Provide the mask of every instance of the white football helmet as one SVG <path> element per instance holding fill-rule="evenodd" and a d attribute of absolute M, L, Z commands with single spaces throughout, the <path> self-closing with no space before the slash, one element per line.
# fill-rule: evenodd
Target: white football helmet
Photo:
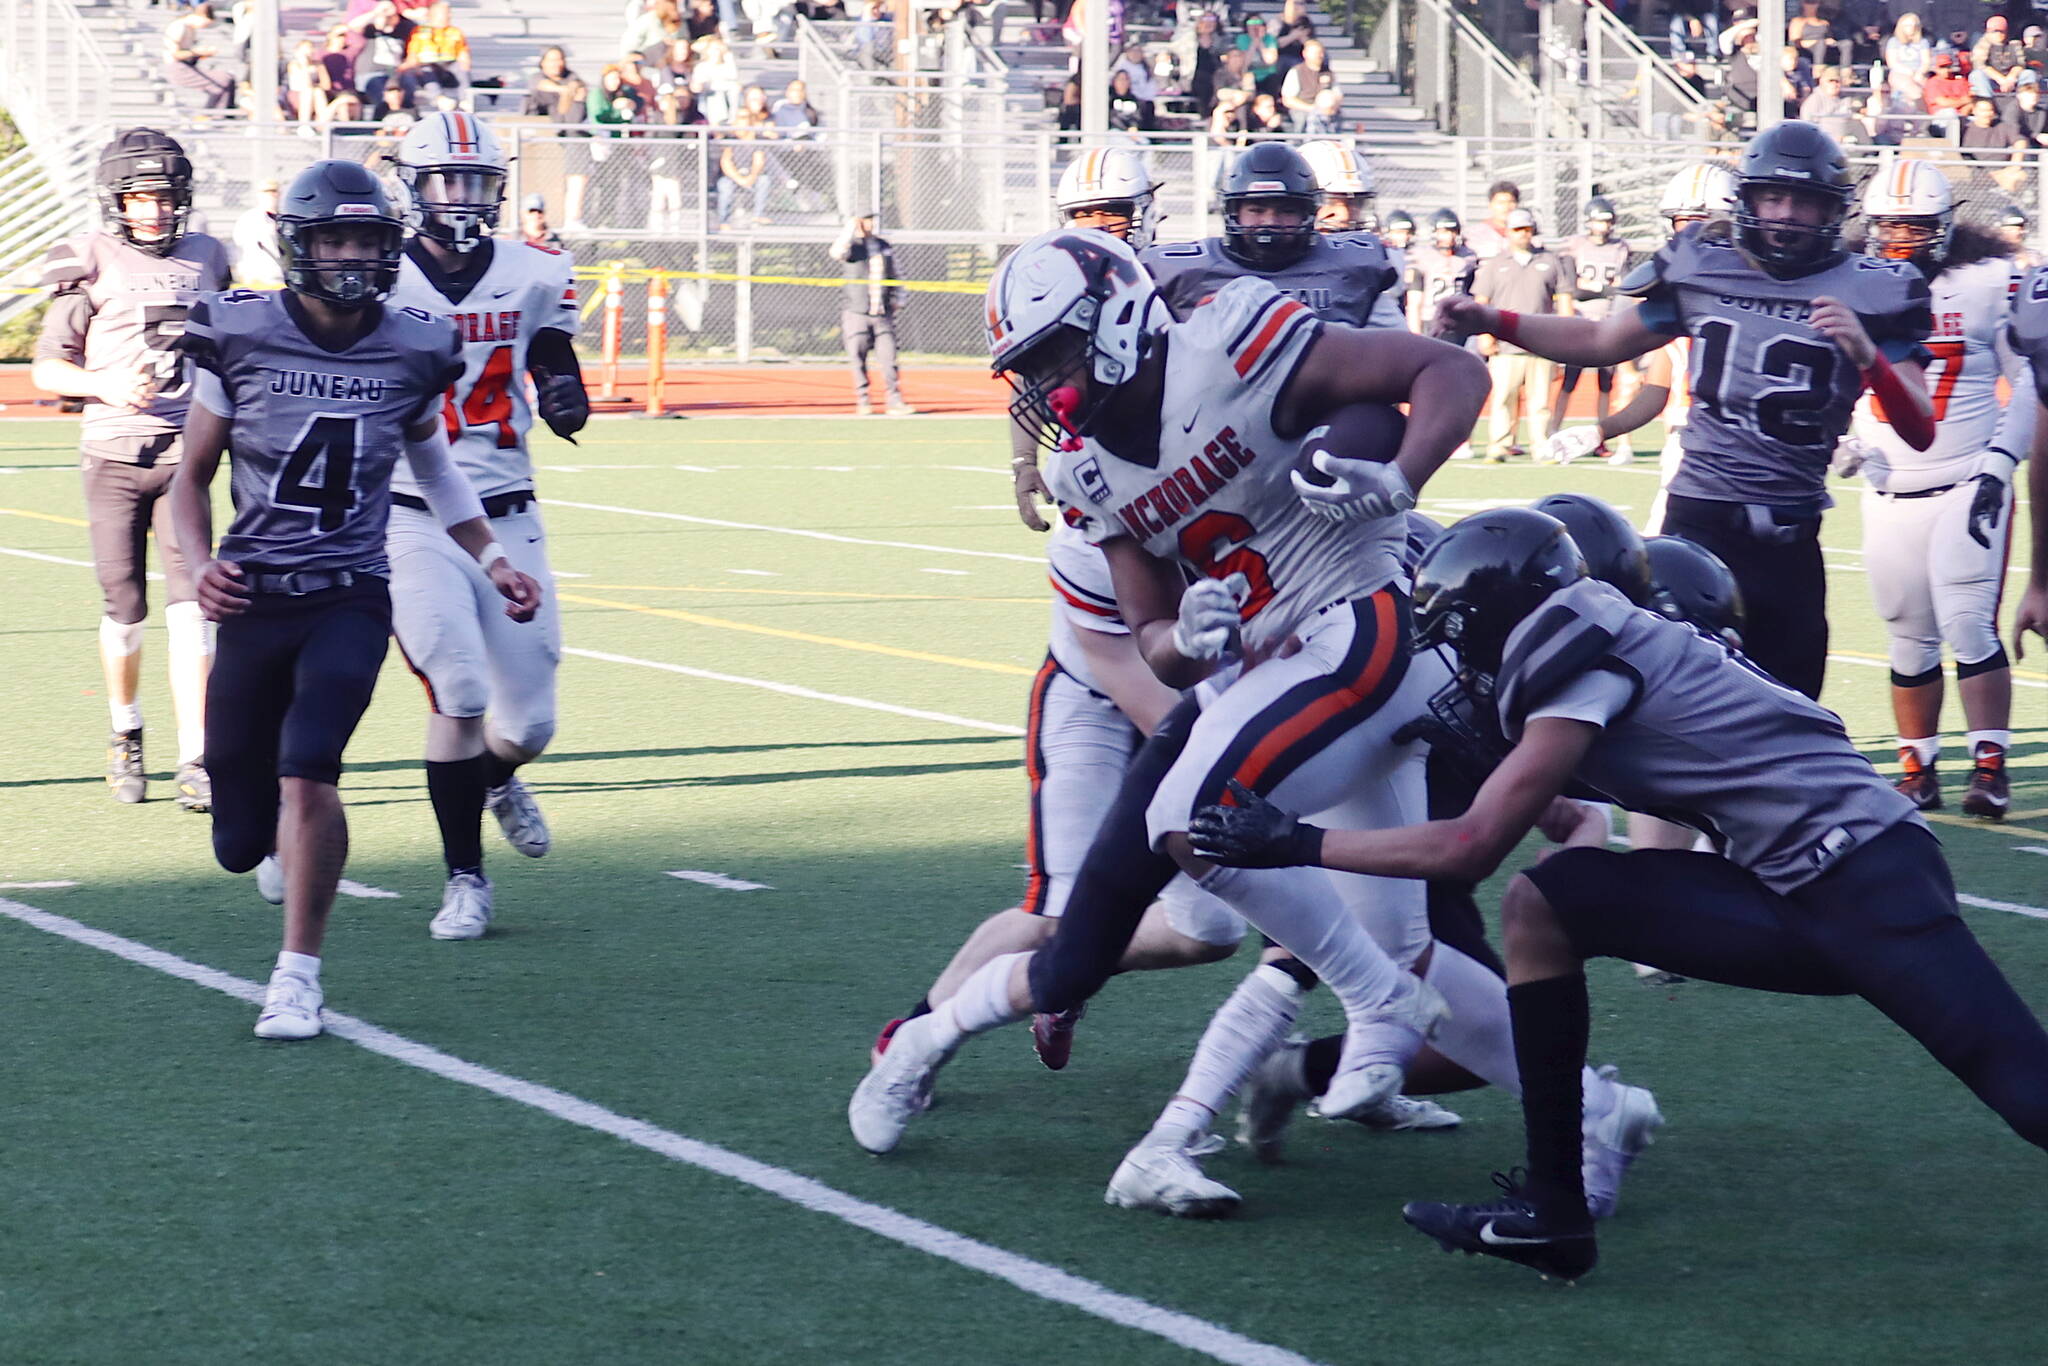
<path fill-rule="evenodd" d="M 1370 165 L 1345 144 L 1337 141 L 1321 140 L 1299 143 L 1298 150 L 1309 165 L 1322 196 L 1317 215 L 1317 227 L 1326 233 L 1376 228 L 1374 178 Z"/>
<path fill-rule="evenodd" d="M 467 253 L 496 228 L 505 192 L 508 163 L 494 136 L 474 115 L 461 111 L 436 111 L 418 120 L 401 140 L 396 154 L 397 174 L 407 193 L 415 231 L 453 250 Z"/>
<path fill-rule="evenodd" d="M 1125 146 L 1087 150 L 1079 154 L 1062 170 L 1054 200 L 1062 223 L 1071 223 L 1077 215 L 1092 212 L 1110 220 L 1120 217 L 1125 220 L 1121 232 L 1112 220 L 1087 224 L 1120 237 L 1136 251 L 1143 251 L 1154 243 L 1157 226 L 1165 214 L 1155 212 L 1155 196 L 1162 183 L 1154 180 L 1140 148 Z"/>
<path fill-rule="evenodd" d="M 1673 232 L 1691 222 L 1734 213 L 1738 202 L 1738 184 L 1732 170 L 1717 162 L 1700 162 L 1681 171 L 1667 184 L 1659 201 L 1658 212 L 1669 224 Z"/>
<path fill-rule="evenodd" d="M 1151 279 L 1128 242 L 1100 229 L 1061 228 L 1029 240 L 1000 263 L 988 287 L 986 321 L 993 370 L 1008 380 L 1016 394 L 1010 410 L 1031 431 L 1083 435 L 1111 391 L 1131 379 L 1164 312 Z M 1085 394 L 1074 384 L 1082 371 L 1092 380 Z"/>
<path fill-rule="evenodd" d="M 1894 158 L 1869 179 L 1861 208 L 1870 221 L 1865 250 L 1868 255 L 1885 259 L 1913 261 L 1931 276 L 1946 258 L 1953 233 L 1955 204 L 1952 186 L 1943 172 L 1930 160 Z"/>

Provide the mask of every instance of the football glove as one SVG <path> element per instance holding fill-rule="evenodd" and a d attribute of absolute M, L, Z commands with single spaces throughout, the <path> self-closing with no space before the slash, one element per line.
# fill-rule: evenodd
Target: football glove
<path fill-rule="evenodd" d="M 1188 833 L 1193 850 L 1199 858 L 1227 866 L 1262 868 L 1315 865 L 1321 857 L 1324 829 L 1298 821 L 1294 814 L 1282 809 L 1231 778 L 1228 785 L 1236 805 L 1210 805 L 1200 808 L 1190 820 Z"/>
<path fill-rule="evenodd" d="M 1845 436 L 1837 443 L 1830 467 L 1833 474 L 1843 478 L 1851 477 L 1858 473 L 1869 457 L 1872 448 L 1865 442 L 1853 436 Z"/>
<path fill-rule="evenodd" d="M 1598 426 L 1594 425 L 1566 428 L 1548 437 L 1539 449 L 1537 463 L 1566 465 L 1577 459 L 1591 455 L 1603 445 Z"/>
<path fill-rule="evenodd" d="M 1215 660 L 1223 655 L 1240 620 L 1239 608 L 1249 595 L 1249 583 L 1244 573 L 1234 573 L 1223 579 L 1200 578 L 1183 592 L 1172 639 L 1175 649 L 1190 660 Z"/>
<path fill-rule="evenodd" d="M 2003 515 L 2007 484 L 1999 476 L 1989 473 L 1980 473 L 1975 478 L 1975 488 L 1969 513 L 1968 531 L 1970 536 L 1980 547 L 1989 548 L 1991 544 L 1987 532 L 1996 529 Z"/>
<path fill-rule="evenodd" d="M 574 434 L 586 426 L 591 411 L 588 397 L 579 376 L 567 374 L 537 376 L 538 410 L 543 420 L 559 438 L 573 441 Z"/>
<path fill-rule="evenodd" d="M 1330 522 L 1375 522 L 1402 515 L 1416 505 L 1415 493 L 1396 464 L 1343 457 L 1326 450 L 1315 450 L 1310 460 L 1314 467 L 1334 481 L 1326 487 L 1306 481 L 1298 469 L 1289 473 L 1299 501 L 1313 514 Z"/>

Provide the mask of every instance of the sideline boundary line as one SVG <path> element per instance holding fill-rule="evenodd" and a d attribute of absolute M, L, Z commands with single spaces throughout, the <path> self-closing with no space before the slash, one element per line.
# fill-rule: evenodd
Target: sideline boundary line
<path fill-rule="evenodd" d="M 682 1164 L 728 1178 L 806 1210 L 832 1217 L 895 1243 L 1007 1283 L 1028 1294 L 1158 1338 L 1233 1366 L 1315 1366 L 1308 1358 L 1195 1317 L 1116 1292 L 1096 1282 L 858 1198 L 800 1174 L 623 1115 L 562 1091 L 483 1067 L 343 1013 L 325 1011 L 326 1032 L 379 1056 L 542 1112 L 568 1123 L 601 1133 Z M 16 901 L 0 898 L 0 914 L 30 927 L 251 1004 L 261 1003 L 264 989 L 256 983 Z"/>

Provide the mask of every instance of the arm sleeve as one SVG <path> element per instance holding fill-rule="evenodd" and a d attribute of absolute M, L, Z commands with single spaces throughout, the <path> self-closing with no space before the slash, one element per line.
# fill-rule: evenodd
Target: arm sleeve
<path fill-rule="evenodd" d="M 34 350 L 34 359 L 60 359 L 82 367 L 84 361 L 86 336 L 94 311 L 91 301 L 82 291 L 74 288 L 64 288 L 57 293 L 44 317 Z"/>
<path fill-rule="evenodd" d="M 1604 669 L 1593 669 L 1560 689 L 1556 694 L 1531 710 L 1528 720 L 1555 717 L 1583 722 L 1604 728 L 1633 705 L 1636 693 L 1635 685 L 1623 675 Z"/>
<path fill-rule="evenodd" d="M 1630 272 L 1616 288 L 1616 293 L 1639 300 L 1639 317 L 1646 327 L 1667 335 L 1681 335 L 1684 329 L 1674 278 L 1680 245 L 1689 245 L 1688 238 L 1699 229 L 1689 227 L 1657 251 L 1652 257 Z"/>
<path fill-rule="evenodd" d="M 451 458 L 444 427 L 436 423 L 428 437 L 418 441 L 407 438 L 405 453 L 424 500 L 445 528 L 486 515 L 473 486 Z"/>
<path fill-rule="evenodd" d="M 544 373 L 551 376 L 570 375 L 581 379 L 580 364 L 569 333 L 553 327 L 543 327 L 534 337 L 528 351 L 529 370 L 536 373 Z"/>
<path fill-rule="evenodd" d="M 2010 307 L 2006 305 L 1994 334 L 1994 345 L 2000 371 L 2008 382 L 2011 396 L 2001 413 L 1990 444 L 2021 462 L 2029 457 L 2038 413 L 2038 403 L 2028 401 L 2031 384 L 2030 363 L 2013 347 L 2009 324 Z"/>
<path fill-rule="evenodd" d="M 234 404 L 220 376 L 210 370 L 198 370 L 193 381 L 193 394 L 195 401 L 218 417 L 231 419 L 235 413 Z"/>

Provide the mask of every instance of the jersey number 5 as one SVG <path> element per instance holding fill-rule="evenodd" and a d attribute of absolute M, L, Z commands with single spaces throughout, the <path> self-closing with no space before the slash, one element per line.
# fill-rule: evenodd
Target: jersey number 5
<path fill-rule="evenodd" d="M 354 418 L 320 414 L 312 418 L 301 433 L 273 485 L 272 496 L 278 506 L 306 509 L 316 514 L 318 530 L 330 533 L 342 527 L 359 499 L 352 483 L 358 452 L 358 424 Z"/>
<path fill-rule="evenodd" d="M 1221 580 L 1236 572 L 1246 575 L 1249 593 L 1240 610 L 1240 619 L 1250 621 L 1275 595 L 1266 558 L 1248 546 L 1256 531 L 1250 522 L 1239 514 L 1212 510 L 1197 518 L 1181 531 L 1178 542 L 1181 554 L 1198 573 Z"/>
<path fill-rule="evenodd" d="M 517 448 L 518 440 L 512 421 L 514 415 L 510 389 L 514 379 L 512 346 L 494 347 L 458 410 L 455 387 L 450 388 L 444 399 L 444 417 L 450 443 L 459 440 L 465 427 L 498 426 L 497 449 Z"/>

